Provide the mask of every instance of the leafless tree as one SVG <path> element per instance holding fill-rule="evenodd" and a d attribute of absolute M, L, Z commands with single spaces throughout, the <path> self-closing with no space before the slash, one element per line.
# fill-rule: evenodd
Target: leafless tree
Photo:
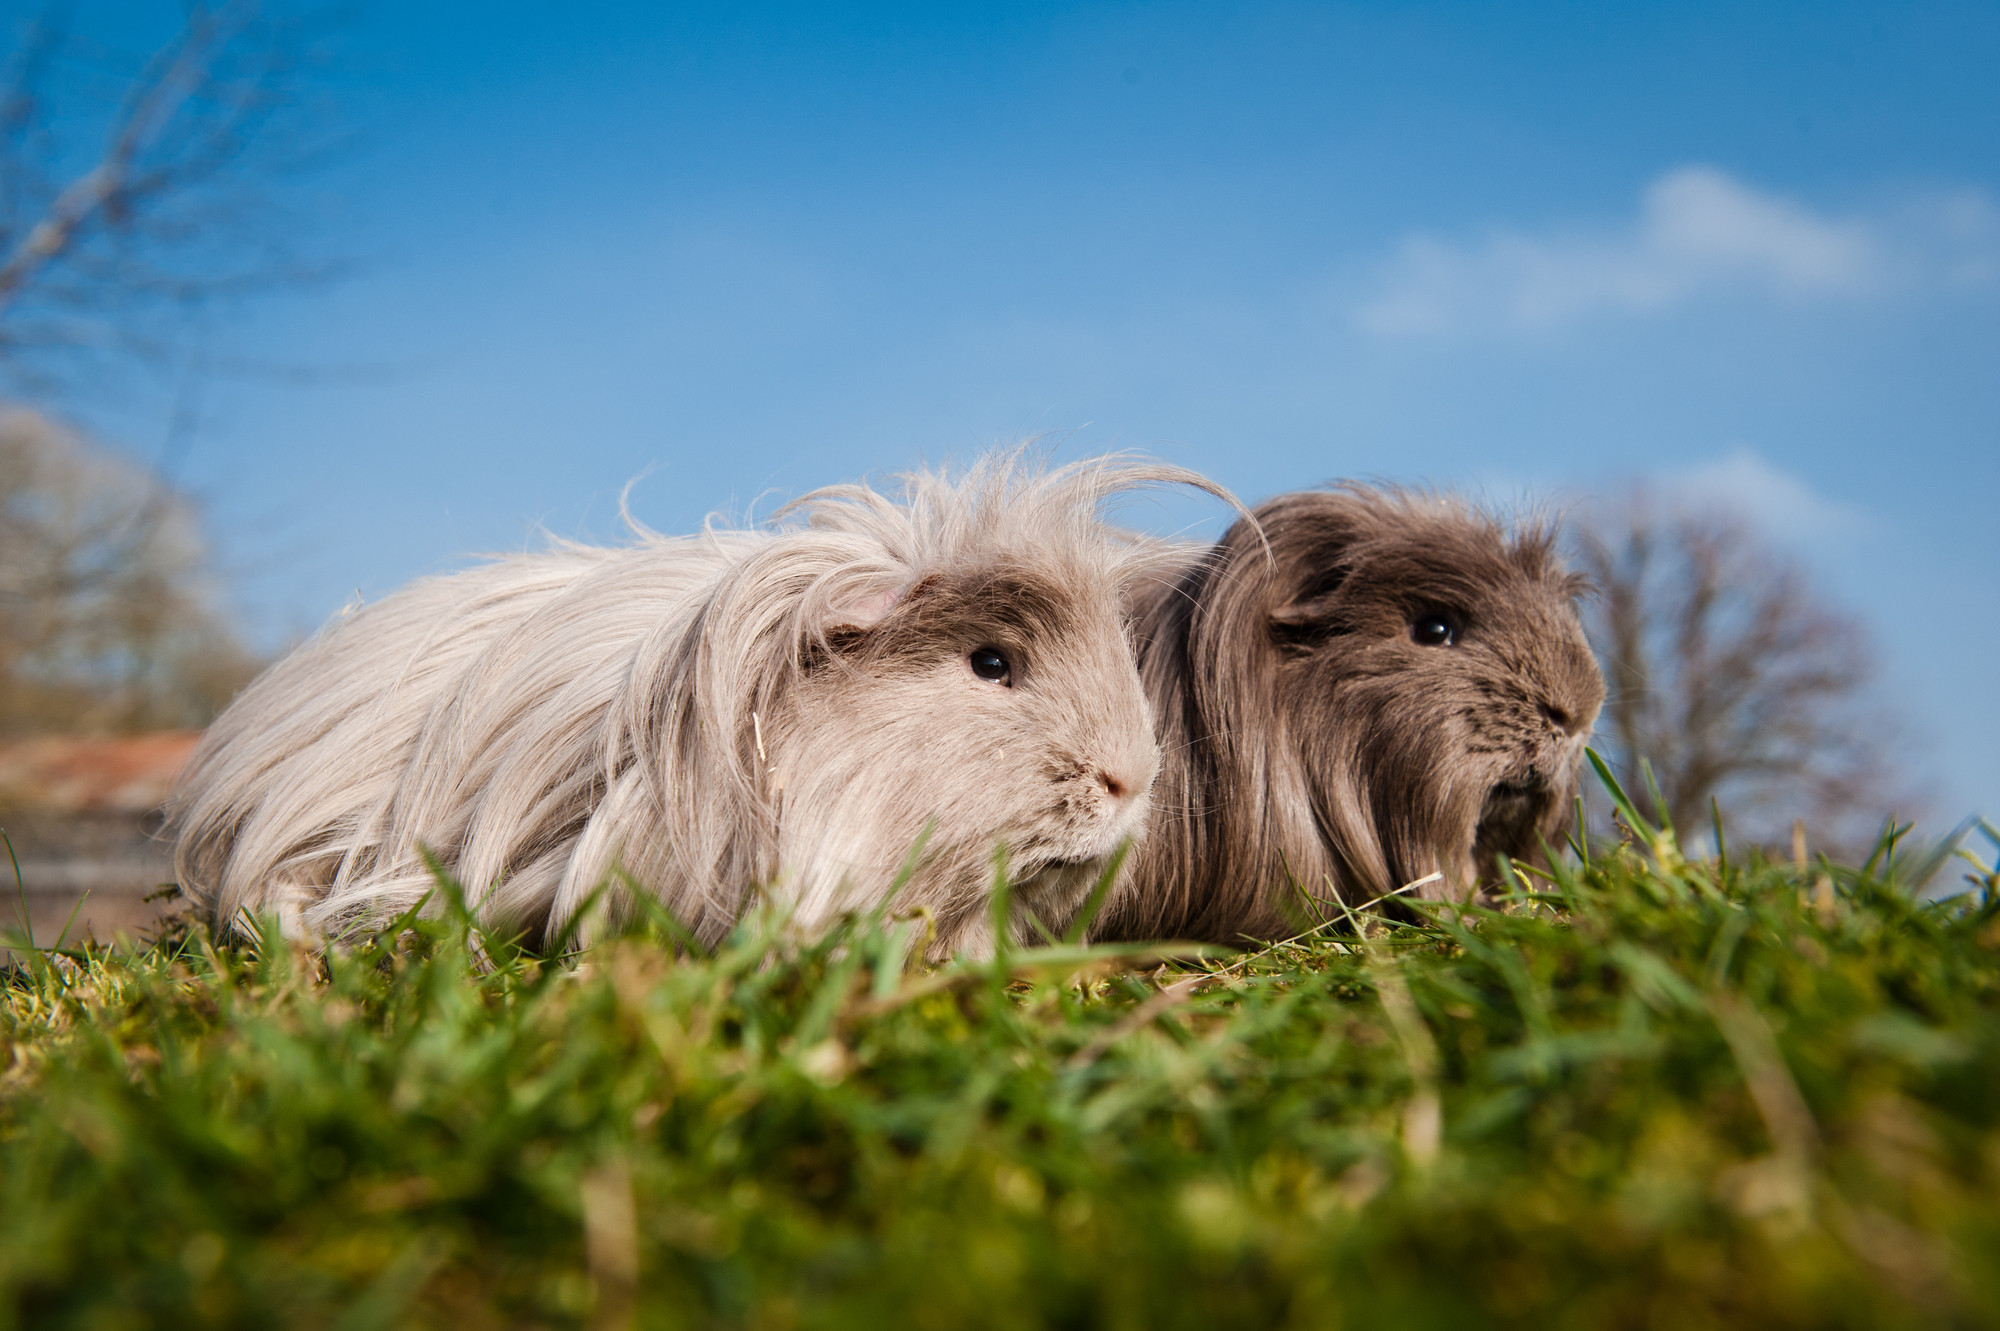
<path fill-rule="evenodd" d="M 45 730 L 143 729 L 204 724 L 247 678 L 255 663 L 229 630 L 207 569 L 199 521 L 190 503 L 143 468 L 102 450 L 29 410 L 0 413 L 0 735 Z"/>
<path fill-rule="evenodd" d="M 1643 809 L 1647 799 L 1640 761 L 1650 764 L 1666 812 L 1688 840 L 1708 830 L 1712 798 L 1723 811 L 1731 838 L 1786 845 L 1795 820 L 1803 819 L 1819 843 L 1851 849 L 1868 843 L 1888 815 L 1916 813 L 1894 761 L 1895 726 L 1871 693 L 1876 671 L 1863 628 L 1817 598 L 1800 566 L 1760 539 L 1744 516 L 1713 506 L 1670 501 L 1642 489 L 1584 516 L 1578 553 L 1599 592 L 1587 611 L 1610 691 L 1595 741 Z"/>
<path fill-rule="evenodd" d="M 326 15 L 240 0 L 161 0 L 156 14 L 128 9 L 118 15 L 118 40 L 99 39 L 78 6 L 52 0 L 31 18 L 1 21 L 0 112 L 0 611 L 0 730 L 113 729 L 202 724 L 244 678 L 252 663 L 221 615 L 195 506 L 152 470 L 101 448 L 19 402 L 59 400 L 85 380 L 101 395 L 104 369 L 135 361 L 178 366 L 184 390 L 217 367 L 196 364 L 187 347 L 208 313 L 229 310 L 248 297 L 329 276 L 333 266 L 301 258 L 294 241 L 308 234 L 285 201 L 292 181 L 339 145 L 328 105 Z M 170 449 L 193 431 L 192 394 L 180 391 L 168 432 Z M 155 17 L 160 25 L 143 50 L 121 50 L 116 43 Z"/>
<path fill-rule="evenodd" d="M 0 70 L 0 367 L 14 396 L 43 396 L 80 368 L 116 355 L 165 356 L 191 314 L 277 287 L 313 280 L 331 271 L 294 253 L 274 184 L 323 159 L 334 139 L 320 131 L 324 24 L 317 19 L 279 16 L 249 0 L 191 0 L 170 37 L 151 53 L 122 53 L 79 32 L 68 5 L 52 4 L 18 27 Z"/>

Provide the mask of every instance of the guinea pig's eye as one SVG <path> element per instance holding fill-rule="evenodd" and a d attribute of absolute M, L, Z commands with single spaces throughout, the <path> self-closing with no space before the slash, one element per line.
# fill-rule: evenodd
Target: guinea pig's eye
<path fill-rule="evenodd" d="M 989 646 L 972 651 L 967 659 L 973 672 L 978 678 L 1011 687 L 1011 666 L 1006 656 Z"/>
<path fill-rule="evenodd" d="M 1418 645 L 1444 647 L 1453 645 L 1457 640 L 1459 629 L 1455 621 L 1445 615 L 1433 613 L 1418 618 L 1412 626 L 1412 638 Z"/>

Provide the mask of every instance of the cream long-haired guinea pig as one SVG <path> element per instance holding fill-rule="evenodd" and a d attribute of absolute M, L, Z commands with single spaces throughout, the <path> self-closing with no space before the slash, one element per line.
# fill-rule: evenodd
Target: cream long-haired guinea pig
<path fill-rule="evenodd" d="M 1137 630 L 1143 675 L 1159 718 L 1165 765 L 1155 791 L 1152 826 L 1095 933 L 1099 936 L 1178 936 L 1233 942 L 1293 933 L 1292 886 L 1358 904 L 1429 876 L 1422 897 L 1465 896 L 1488 883 L 1498 855 L 1534 861 L 1570 820 L 1584 746 L 1604 698 L 1604 684 L 1574 608 L 1584 584 L 1557 559 L 1552 531 L 1533 525 L 1514 533 L 1452 498 L 1353 486 L 1285 495 L 1259 507 L 1140 608 Z"/>
<path fill-rule="evenodd" d="M 788 506 L 768 529 L 670 538 L 647 532 L 616 549 L 567 544 L 419 582 L 335 623 L 259 677 L 210 728 L 170 803 L 180 881 L 223 927 L 268 911 L 307 938 L 350 936 L 410 907 L 435 887 L 425 849 L 465 885 L 481 918 L 542 937 L 562 928 L 620 867 L 708 942 L 727 934 L 758 885 L 769 885 L 807 928 L 879 902 L 927 825 L 924 861 L 895 906 L 932 912 L 931 958 L 991 951 L 988 903 L 997 845 L 1006 847 L 1017 903 L 1053 926 L 1071 918 L 1113 849 L 1144 829 L 1158 758 L 1151 713 L 1124 628 L 1132 596 L 1173 571 L 1170 547 L 1120 532 L 1102 518 L 1105 501 L 1134 487 L 1168 482 L 1222 493 L 1189 471 L 1125 458 L 1096 459 L 1048 470 L 1019 451 L 990 455 L 961 476 L 911 473 L 893 499 L 864 485 L 831 486 Z"/>

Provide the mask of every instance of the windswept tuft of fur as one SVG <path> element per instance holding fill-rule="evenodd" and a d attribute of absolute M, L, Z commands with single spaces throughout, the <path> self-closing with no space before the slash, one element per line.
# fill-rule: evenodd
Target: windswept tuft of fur
<path fill-rule="evenodd" d="M 1499 524 L 1450 498 L 1354 485 L 1282 496 L 1254 510 L 1259 525 L 1240 522 L 1140 611 L 1138 634 L 1143 677 L 1158 715 L 1164 760 L 1150 831 L 1097 933 L 1101 935 L 1194 937 L 1230 942 L 1292 933 L 1294 885 L 1318 898 L 1365 901 L 1437 872 L 1421 894 L 1435 899 L 1476 890 L 1501 854 L 1532 862 L 1568 825 L 1586 740 L 1605 695 L 1574 607 L 1584 584 L 1559 564 L 1552 531 L 1534 524 L 1510 536 Z M 1436 615 L 1452 630 L 1449 645 L 1425 645 L 1416 626 Z"/>
<path fill-rule="evenodd" d="M 210 729 L 171 806 L 180 881 L 222 922 L 274 910 L 308 935 L 343 936 L 412 906 L 434 887 L 423 847 L 469 888 L 483 917 L 537 933 L 562 928 L 619 867 L 655 893 L 703 940 L 720 939 L 760 885 L 771 885 L 807 928 L 880 901 L 907 851 L 929 827 L 924 863 L 897 906 L 931 911 L 934 956 L 991 948 L 985 903 L 996 844 L 1007 847 L 1019 902 L 1053 925 L 1070 917 L 1113 848 L 1142 829 L 1157 761 L 1151 718 L 1124 629 L 1131 598 L 1169 574 L 1177 554 L 1105 523 L 1104 502 L 1136 486 L 1178 482 L 1222 493 L 1186 470 L 1116 456 L 1047 469 L 1020 450 L 989 456 L 961 475 L 911 473 L 893 498 L 861 484 L 824 488 L 783 509 L 768 528 L 667 537 L 644 531 L 618 549 L 566 544 L 418 583 L 333 625 L 261 676 Z M 1012 663 L 1011 687 L 976 676 L 967 654 L 989 647 Z"/>

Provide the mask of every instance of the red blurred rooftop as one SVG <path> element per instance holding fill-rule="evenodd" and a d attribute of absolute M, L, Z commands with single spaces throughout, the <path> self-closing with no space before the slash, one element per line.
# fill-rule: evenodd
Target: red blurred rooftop
<path fill-rule="evenodd" d="M 47 736 L 0 742 L 0 800 L 53 814 L 146 814 L 157 808 L 166 798 L 173 781 L 201 737 L 198 729 L 133 735 L 94 737 Z"/>

